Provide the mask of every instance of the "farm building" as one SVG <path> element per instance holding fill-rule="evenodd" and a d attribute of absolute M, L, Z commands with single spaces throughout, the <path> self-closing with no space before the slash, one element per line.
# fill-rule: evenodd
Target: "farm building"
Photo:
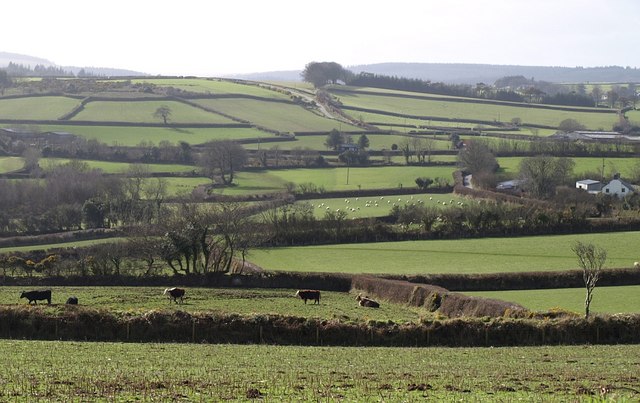
<path fill-rule="evenodd" d="M 618 132 L 596 131 L 574 131 L 568 133 L 558 132 L 550 136 L 548 138 L 559 140 L 585 140 L 606 142 L 617 141 L 629 141 L 631 142 L 640 141 L 640 137 L 625 135 Z"/>
<path fill-rule="evenodd" d="M 596 194 L 600 192 L 602 188 L 602 183 L 599 181 L 594 180 L 590 179 L 584 179 L 586 180 L 581 180 L 576 182 L 576 188 L 585 190 L 589 193 L 594 194 Z"/>

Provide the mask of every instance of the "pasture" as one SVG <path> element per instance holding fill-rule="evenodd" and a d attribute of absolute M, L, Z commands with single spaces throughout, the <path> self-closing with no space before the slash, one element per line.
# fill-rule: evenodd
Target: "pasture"
<path fill-rule="evenodd" d="M 24 165 L 24 160 L 20 157 L 0 157 L 0 174 L 9 172 L 21 169 Z"/>
<path fill-rule="evenodd" d="M 264 269 L 309 272 L 367 273 L 378 274 L 390 273 L 397 274 L 460 273 L 486 273 L 569 270 L 578 268 L 577 260 L 570 247 L 577 241 L 593 243 L 608 250 L 607 268 L 630 268 L 639 258 L 637 251 L 628 246 L 640 243 L 640 232 L 619 232 L 614 233 L 542 236 L 532 237 L 413 241 L 291 247 L 253 250 L 248 259 Z"/>
<path fill-rule="evenodd" d="M 545 312 L 558 307 L 567 310 L 584 314 L 585 288 L 570 288 L 568 289 L 551 289 L 485 292 L 465 292 L 465 294 L 482 297 L 499 299 L 517 303 L 533 311 L 540 311 Z M 592 313 L 607 313 L 611 314 L 618 313 L 635 313 L 640 312 L 640 286 L 618 286 L 614 287 L 596 287 L 590 308 Z"/>
<path fill-rule="evenodd" d="M 407 195 L 397 195 L 343 198 L 324 198 L 314 199 L 310 201 L 300 201 L 296 203 L 309 203 L 312 205 L 314 214 L 316 218 L 322 218 L 328 212 L 333 212 L 342 211 L 346 213 L 348 218 L 381 217 L 389 215 L 393 207 L 397 206 L 401 207 L 409 205 L 416 205 L 428 207 L 443 208 L 461 203 L 467 202 L 466 198 L 455 195 L 451 193 L 447 194 L 438 193 L 440 194 L 424 193 L 425 194 Z"/>
<path fill-rule="evenodd" d="M 265 85 L 254 85 L 249 83 L 245 84 L 241 82 L 231 80 L 219 79 L 185 78 L 142 78 L 132 80 L 133 83 L 138 84 L 147 83 L 164 87 L 173 87 L 187 92 L 217 95 L 239 94 L 259 97 L 263 97 L 269 99 L 282 99 L 287 100 L 291 98 L 287 95 L 270 89 Z"/>
<path fill-rule="evenodd" d="M 591 401 L 596 400 L 633 401 L 638 399 L 639 346 L 566 346 L 499 348 L 419 348 L 300 347 L 294 346 L 102 343 L 1 340 L 0 347 L 5 353 L 0 390 L 0 399 L 16 401 L 84 401 L 100 399 L 116 401 L 246 401 L 258 398 L 267 401 L 337 401 L 360 402 L 397 401 L 410 402 L 425 401 Z"/>
<path fill-rule="evenodd" d="M 356 127 L 320 116 L 298 105 L 292 103 L 266 102 L 261 100 L 240 98 L 225 98 L 223 99 L 203 99 L 195 101 L 201 106 L 252 122 L 257 125 L 281 132 L 300 132 L 329 131 L 333 129 L 348 130 L 360 130 Z"/>
<path fill-rule="evenodd" d="M 73 160 L 81 163 L 85 163 L 92 169 L 100 169 L 105 173 L 112 174 L 127 173 L 132 166 L 132 164 L 121 162 L 115 162 L 91 160 Z M 168 164 L 134 164 L 142 167 L 150 173 L 188 173 L 198 169 L 198 168 L 192 165 Z M 57 166 L 68 163 L 72 160 L 61 158 L 40 158 L 39 163 L 40 167 L 46 171 L 52 169 Z"/>
<path fill-rule="evenodd" d="M 56 120 L 71 111 L 81 102 L 77 99 L 61 96 L 44 96 L 40 97 L 31 97 L 8 99 L 0 99 L 0 119 L 13 119 L 17 120 L 21 119 L 30 120 Z"/>
<path fill-rule="evenodd" d="M 613 113 L 604 113 L 592 111 L 588 108 L 584 108 L 584 111 L 564 111 L 556 108 L 546 109 L 529 107 L 525 104 L 497 105 L 486 103 L 447 102 L 442 100 L 404 98 L 387 95 L 376 95 L 353 93 L 336 93 L 343 105 L 365 108 L 377 111 L 385 111 L 409 115 L 429 117 L 435 119 L 439 118 L 456 119 L 461 121 L 470 120 L 480 120 L 490 122 L 509 122 L 514 118 L 521 118 L 523 126 L 534 124 L 552 127 L 557 127 L 560 122 L 571 117 L 592 130 L 610 130 L 618 121 L 617 115 Z M 357 115 L 358 111 L 352 112 Z"/>
<path fill-rule="evenodd" d="M 630 176 L 633 172 L 634 168 L 638 166 L 638 159 L 634 158 L 607 158 L 585 157 L 576 157 L 571 158 L 575 164 L 573 171 L 576 176 L 585 173 L 601 173 L 604 162 L 605 176 L 610 180 L 615 173 L 620 173 L 623 179 Z M 514 175 L 518 174 L 521 161 L 527 157 L 499 157 L 497 160 L 502 171 L 509 174 Z M 599 178 L 590 178 L 593 179 L 601 179 Z"/>
<path fill-rule="evenodd" d="M 163 123 L 162 117 L 155 117 L 154 114 L 159 107 L 166 106 L 172 110 L 168 120 L 169 123 L 209 123 L 222 124 L 237 123 L 232 120 L 219 114 L 208 112 L 180 102 L 166 100 L 160 101 L 139 101 L 126 102 L 122 101 L 95 101 L 87 103 L 81 112 L 74 116 L 72 120 L 83 121 L 108 122 L 113 121 L 139 123 Z"/>
<path fill-rule="evenodd" d="M 115 145 L 131 147 L 143 144 L 160 146 L 162 142 L 168 142 L 172 145 L 177 145 L 180 141 L 193 145 L 215 140 L 230 139 L 237 140 L 270 137 L 274 135 L 251 128 L 178 128 L 121 126 L 117 127 L 105 126 L 78 126 L 61 124 L 63 125 L 43 125 L 38 127 L 42 130 L 53 131 L 62 131 L 71 133 L 89 140 L 95 139 L 108 145 Z"/>
<path fill-rule="evenodd" d="M 46 287 L 52 290 L 52 306 L 46 306 L 46 301 L 41 301 L 37 305 L 45 305 L 44 309 L 53 312 L 64 309 L 63 305 L 69 296 L 76 296 L 81 306 L 121 313 L 144 312 L 151 310 L 197 312 L 209 312 L 217 314 L 262 315 L 282 315 L 329 320 L 338 320 L 342 322 L 391 321 L 397 323 L 417 323 L 426 317 L 432 318 L 433 314 L 425 309 L 384 302 L 379 310 L 360 307 L 355 299 L 356 295 L 351 293 L 322 291 L 320 304 L 315 304 L 309 300 L 306 305 L 295 294 L 296 290 L 290 289 L 192 288 L 187 286 L 184 303 L 180 304 L 169 302 L 167 296 L 162 294 L 165 287 L 70 287 Z M 27 305 L 27 299 L 19 299 L 21 291 L 31 289 L 27 287 L 0 287 L 0 305 Z"/>

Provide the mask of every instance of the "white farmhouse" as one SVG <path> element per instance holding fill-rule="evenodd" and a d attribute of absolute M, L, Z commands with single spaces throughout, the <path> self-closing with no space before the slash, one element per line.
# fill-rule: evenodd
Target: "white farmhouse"
<path fill-rule="evenodd" d="M 602 187 L 601 193 L 607 195 L 614 195 L 620 198 L 622 198 L 634 192 L 634 189 L 632 185 L 620 179 L 619 174 L 615 174 L 613 179 L 607 184 Z"/>

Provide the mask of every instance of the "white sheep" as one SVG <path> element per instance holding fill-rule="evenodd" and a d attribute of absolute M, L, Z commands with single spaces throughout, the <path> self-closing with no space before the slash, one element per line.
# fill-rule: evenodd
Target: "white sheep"
<path fill-rule="evenodd" d="M 633 268 L 640 268 L 640 262 L 636 261 L 633 266 L 635 267 Z"/>

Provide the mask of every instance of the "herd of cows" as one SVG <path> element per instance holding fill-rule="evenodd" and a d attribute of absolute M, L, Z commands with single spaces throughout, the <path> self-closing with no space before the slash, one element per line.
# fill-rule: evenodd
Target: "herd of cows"
<path fill-rule="evenodd" d="M 51 290 L 34 290 L 30 291 L 23 291 L 20 296 L 21 299 L 25 297 L 28 301 L 28 304 L 34 303 L 35 305 L 39 301 L 46 300 L 48 304 L 51 304 L 52 298 L 52 294 Z M 166 288 L 162 294 L 168 297 L 169 302 L 182 303 L 184 302 L 184 298 L 186 293 L 186 289 L 175 287 L 170 288 Z M 305 305 L 308 300 L 314 301 L 314 304 L 320 304 L 321 293 L 320 290 L 310 290 L 298 290 L 295 295 L 304 301 Z M 380 304 L 378 302 L 360 294 L 356 298 L 356 300 L 361 307 L 379 308 Z M 67 299 L 66 304 L 73 305 L 78 305 L 78 297 L 72 296 Z"/>

